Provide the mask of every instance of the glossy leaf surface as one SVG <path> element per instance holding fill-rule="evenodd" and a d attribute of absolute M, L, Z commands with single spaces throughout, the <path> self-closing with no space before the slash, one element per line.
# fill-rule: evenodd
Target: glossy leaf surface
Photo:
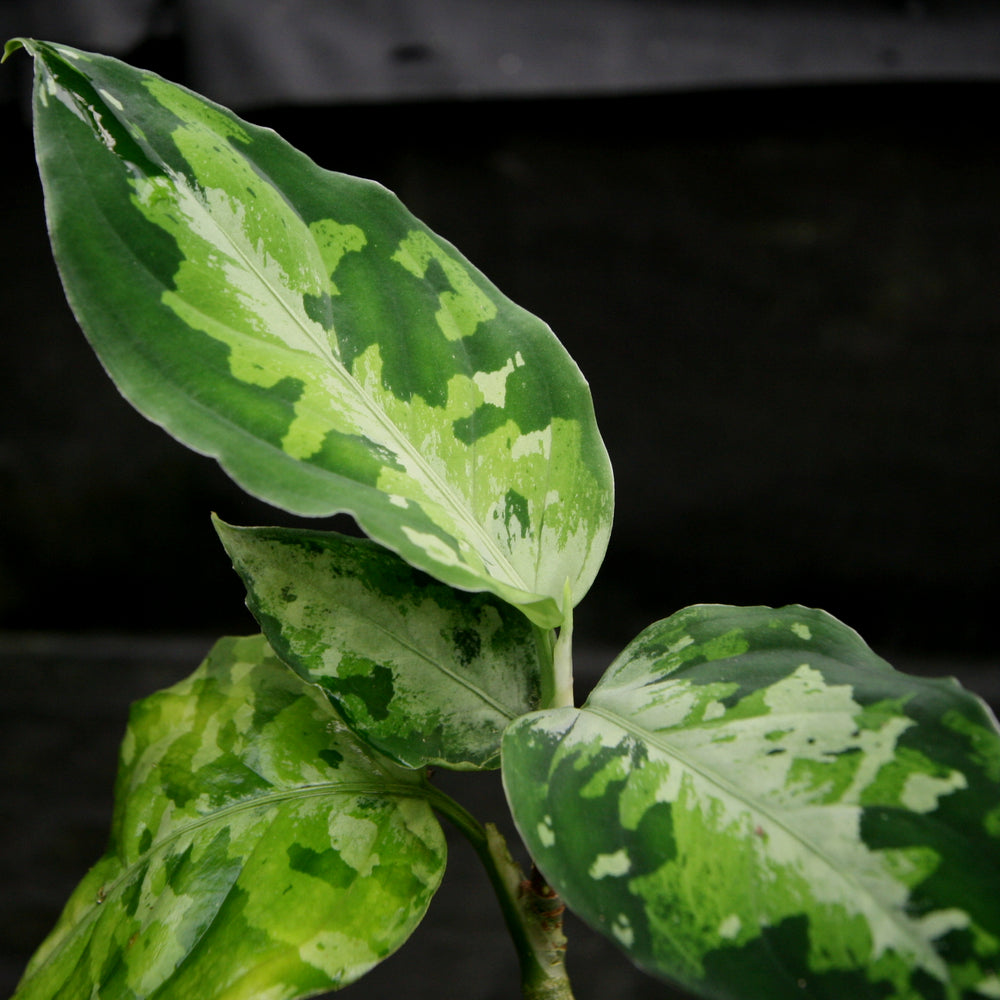
<path fill-rule="evenodd" d="M 324 532 L 274 528 L 237 528 L 216 521 L 217 530 L 248 590 L 248 604 L 274 648 L 301 676 L 322 686 L 350 726 L 381 751 L 414 768 L 432 764 L 459 769 L 499 767 L 501 734 L 513 718 L 538 708 L 540 657 L 547 642 L 519 611 L 489 594 L 461 592 L 432 580 L 373 543 Z"/>
<path fill-rule="evenodd" d="M 424 914 L 445 868 L 443 831 L 422 796 L 422 777 L 370 752 L 343 726 L 320 691 L 292 674 L 259 637 L 221 640 L 192 677 L 135 705 L 123 744 L 110 849 L 74 892 L 56 928 L 34 957 L 18 990 L 17 1000 L 100 996 L 102 1000 L 142 998 L 290 998 L 310 995 L 352 982 L 404 942 Z"/>
<path fill-rule="evenodd" d="M 504 737 L 503 777 L 519 829 L 540 868 L 573 910 L 620 944 L 639 965 L 711 998 L 937 999 L 1000 997 L 1000 734 L 986 705 L 951 680 L 929 680 L 895 672 L 849 629 L 822 612 L 796 607 L 781 609 L 704 606 L 687 609 L 647 629 L 617 659 L 581 709 L 552 710 L 523 717 Z"/>
<path fill-rule="evenodd" d="M 215 457 L 244 488 L 276 505 L 307 516 L 351 511 L 368 534 L 421 569 L 458 588 L 493 591 L 548 628 L 561 622 L 566 580 L 575 603 L 588 588 L 605 553 L 612 508 L 611 473 L 584 378 L 546 325 L 508 300 L 450 245 L 433 234 L 380 185 L 321 169 L 269 130 L 260 129 L 186 90 L 112 59 L 42 42 L 24 41 L 35 59 L 35 136 L 53 248 L 73 312 L 114 380 L 132 404 L 191 448 Z"/>

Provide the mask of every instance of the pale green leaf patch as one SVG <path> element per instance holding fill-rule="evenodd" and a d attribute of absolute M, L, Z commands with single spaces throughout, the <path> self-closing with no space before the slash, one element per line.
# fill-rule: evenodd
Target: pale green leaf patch
<path fill-rule="evenodd" d="M 575 604 L 588 589 L 606 550 L 613 502 L 611 473 L 584 378 L 546 325 L 511 302 L 449 244 L 432 233 L 379 184 L 325 171 L 274 135 L 181 88 L 118 61 L 49 43 L 24 40 L 36 63 L 36 142 L 53 246 L 70 304 L 114 381 L 136 407 L 190 447 L 216 458 L 247 491 L 304 516 L 351 512 L 367 534 L 415 566 L 455 588 L 492 592 L 547 629 L 562 624 L 566 584 Z"/>
<path fill-rule="evenodd" d="M 57 926 L 33 958 L 18 989 L 17 1000 L 98 995 L 104 1000 L 136 1000 L 141 997 L 294 998 L 347 985 L 399 947 L 416 927 L 440 882 L 446 859 L 443 833 L 426 800 L 422 774 L 398 767 L 361 744 L 343 724 L 320 691 L 297 677 L 276 658 L 263 637 L 220 640 L 193 676 L 134 705 L 123 743 L 110 848 L 73 894 Z"/>
<path fill-rule="evenodd" d="M 424 279 L 432 262 L 436 262 L 446 276 L 450 290 L 439 293 L 440 307 L 434 315 L 443 335 L 451 341 L 474 335 L 480 323 L 494 319 L 498 311 L 490 298 L 475 284 L 466 268 L 424 232 L 412 231 L 401 243 L 391 258 L 419 279 Z M 494 405 L 503 406 L 503 394 L 498 403 L 488 400 Z"/>
<path fill-rule="evenodd" d="M 796 607 L 781 609 L 698 606 L 651 626 L 616 660 L 582 708 L 535 713 L 512 724 L 503 741 L 503 777 L 516 822 L 542 871 L 578 914 L 619 943 L 641 966 L 707 996 L 957 998 L 990 995 L 1000 962 L 1000 838 L 994 818 L 1000 787 L 992 768 L 1000 737 L 988 708 L 954 682 L 910 677 L 892 670 L 851 630 L 822 612 Z M 977 858 L 976 876 L 970 876 L 969 857 Z"/>
<path fill-rule="evenodd" d="M 375 747 L 411 768 L 432 765 L 464 770 L 499 767 L 501 733 L 513 719 L 539 707 L 543 668 L 551 672 L 551 642 L 517 610 L 491 594 L 461 592 L 434 581 L 374 543 L 325 532 L 272 528 L 236 528 L 216 520 L 216 528 L 247 589 L 249 606 L 277 653 L 304 678 L 320 685 L 352 728 Z"/>

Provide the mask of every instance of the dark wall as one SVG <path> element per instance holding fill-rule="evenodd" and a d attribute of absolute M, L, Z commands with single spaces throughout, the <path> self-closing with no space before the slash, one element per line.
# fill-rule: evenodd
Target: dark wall
<path fill-rule="evenodd" d="M 512 297 L 550 322 L 588 377 L 617 477 L 619 513 L 605 571 L 578 615 L 583 638 L 619 645 L 650 621 L 694 601 L 823 605 L 878 642 L 916 651 L 991 652 L 990 626 L 1000 542 L 996 513 L 1000 307 L 994 287 L 1000 257 L 997 134 L 982 123 L 980 108 L 996 106 L 997 87 L 983 83 L 760 89 L 595 99 L 432 103 L 249 111 L 248 117 L 275 126 L 326 166 L 375 177 L 392 187 L 418 215 L 456 244 Z M 239 494 L 211 462 L 189 454 L 126 407 L 91 357 L 62 298 L 47 246 L 29 132 L 8 104 L 3 186 L 2 288 L 0 495 L 0 624 L 7 629 L 215 629 L 247 626 L 241 595 L 209 528 L 208 511 L 249 524 L 281 518 Z"/>

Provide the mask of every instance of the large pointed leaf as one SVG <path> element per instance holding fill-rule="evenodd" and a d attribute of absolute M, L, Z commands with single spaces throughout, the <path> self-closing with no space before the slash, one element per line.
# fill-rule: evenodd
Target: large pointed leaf
<path fill-rule="evenodd" d="M 461 592 L 431 580 L 376 544 L 331 533 L 279 528 L 237 528 L 216 520 L 217 530 L 248 590 L 248 604 L 273 647 L 301 676 L 322 686 L 351 727 L 380 750 L 408 766 L 438 765 L 458 769 L 499 767 L 501 734 L 512 719 L 539 707 L 540 657 L 551 659 L 547 640 L 520 612 L 490 594 Z"/>
<path fill-rule="evenodd" d="M 16 995 L 17 1000 L 100 996 L 101 1000 L 220 998 L 231 1000 L 304 997 L 351 982 L 401 945 L 421 919 L 444 871 L 444 836 L 424 797 L 421 775 L 395 766 L 358 744 L 317 688 L 304 683 L 275 658 L 262 637 L 221 640 L 201 667 L 188 679 L 135 705 L 123 745 L 110 850 L 76 889 L 55 929 L 33 958 Z"/>
<path fill-rule="evenodd" d="M 561 709 L 527 716 L 510 727 L 503 746 L 504 781 L 518 826 L 538 864 L 572 909 L 618 942 L 641 966 L 710 997 L 935 1000 L 1000 996 L 1000 734 L 987 707 L 953 681 L 907 677 L 876 657 L 854 632 L 820 611 L 789 609 L 704 607 L 689 608 L 649 628 L 617 659 L 581 710 Z"/>
<path fill-rule="evenodd" d="M 276 136 L 177 86 L 115 60 L 48 43 L 20 40 L 35 58 L 35 136 L 53 247 L 71 306 L 117 386 L 137 408 L 195 450 L 211 455 L 246 489 L 281 507 L 310 516 L 350 510 L 367 533 L 431 575 L 459 588 L 494 591 L 547 628 L 561 623 L 566 580 L 575 601 L 584 595 L 604 555 L 611 518 L 612 480 L 584 378 L 545 324 L 512 303 L 448 244 L 420 224 L 383 186 L 323 170 Z"/>

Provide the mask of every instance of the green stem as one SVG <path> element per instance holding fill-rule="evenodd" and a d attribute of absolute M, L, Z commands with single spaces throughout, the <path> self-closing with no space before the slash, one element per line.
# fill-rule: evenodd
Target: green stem
<path fill-rule="evenodd" d="M 563 621 L 557 632 L 550 629 L 544 630 L 535 625 L 535 634 L 539 652 L 540 676 L 539 708 L 546 709 L 574 706 L 572 650 L 573 620 L 572 594 L 567 580 L 564 588 L 563 609 Z"/>
<path fill-rule="evenodd" d="M 521 868 L 511 856 L 504 838 L 493 824 L 482 824 L 460 804 L 433 786 L 428 786 L 429 798 L 432 805 L 458 828 L 470 843 L 482 862 L 498 899 L 503 916 L 520 960 L 522 1000 L 573 1000 L 572 990 L 564 965 L 566 940 L 562 932 L 562 905 L 558 896 L 534 869 L 530 879 L 526 879 Z"/>
<path fill-rule="evenodd" d="M 573 626 L 573 610 L 571 594 L 567 580 L 564 595 L 564 620 L 553 649 L 553 667 L 554 691 L 550 708 L 574 707 L 572 648 Z"/>

